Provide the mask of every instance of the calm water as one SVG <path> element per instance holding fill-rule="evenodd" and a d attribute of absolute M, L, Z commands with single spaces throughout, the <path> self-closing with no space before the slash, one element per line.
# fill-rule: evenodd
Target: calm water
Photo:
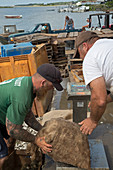
<path fill-rule="evenodd" d="M 86 22 L 86 18 L 90 15 L 88 14 L 96 13 L 98 12 L 92 12 L 76 13 L 64 12 L 66 13 L 58 13 L 59 6 L 56 7 L 24 7 L 6 8 L 0 8 L 0 33 L 3 33 L 3 26 L 9 24 L 16 24 L 18 30 L 19 29 L 23 29 L 26 31 L 30 30 L 31 29 L 38 23 L 45 22 L 49 22 L 51 25 L 53 30 L 54 29 L 63 29 L 64 25 L 64 20 L 66 15 L 73 18 L 75 24 L 75 28 L 81 28 L 82 26 L 87 24 Z M 20 19 L 7 19 L 3 16 L 6 15 L 21 15 L 24 17 Z M 55 9 L 55 11 L 47 11 L 51 9 Z M 94 19 L 95 22 L 93 23 L 96 23 L 96 20 Z"/>

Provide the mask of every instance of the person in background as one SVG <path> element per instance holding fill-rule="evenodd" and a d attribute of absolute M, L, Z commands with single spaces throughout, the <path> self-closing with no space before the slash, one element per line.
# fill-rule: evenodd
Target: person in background
<path fill-rule="evenodd" d="M 38 131 L 42 128 L 41 124 L 37 121 L 34 115 L 31 110 L 32 105 L 33 101 L 36 96 L 40 99 L 44 97 L 47 92 L 48 91 L 54 87 L 59 91 L 63 90 L 62 86 L 60 84 L 62 80 L 60 71 L 53 65 L 51 64 L 44 64 L 39 67 L 38 67 L 37 71 L 33 76 L 25 77 L 21 77 L 8 80 L 0 83 L 0 170 L 2 169 L 2 166 L 4 162 L 8 157 L 8 145 L 9 147 L 13 144 L 14 144 L 16 139 L 19 140 L 27 142 L 35 143 L 43 152 L 44 153 L 50 152 L 52 151 L 52 147 L 51 145 L 46 143 L 44 137 L 39 137 L 39 138 L 33 135 L 23 128 L 22 124 L 25 121 L 29 127 L 33 128 L 34 130 Z M 5 141 L 7 141 L 7 145 L 6 143 Z"/>
<path fill-rule="evenodd" d="M 46 24 L 42 26 L 41 33 L 48 33 L 49 31 L 48 25 Z"/>
<path fill-rule="evenodd" d="M 87 29 L 85 28 L 89 28 L 89 23 L 90 21 L 88 17 L 86 20 L 87 24 L 84 26 L 82 28 L 83 31 Z"/>
<path fill-rule="evenodd" d="M 96 33 L 91 31 L 85 31 L 80 33 L 76 40 L 76 50 L 77 48 L 80 55 L 80 58 L 83 59 L 83 73 L 85 81 L 86 86 L 90 88 L 91 92 L 91 102 L 90 106 L 91 110 L 90 117 L 87 118 L 79 123 L 79 125 L 81 125 L 80 129 L 83 133 L 87 135 L 92 133 L 92 132 L 96 127 L 106 108 L 107 103 L 112 102 L 113 102 L 113 40 L 105 38 L 106 39 L 100 39 Z M 111 92 L 107 94 L 107 90 Z"/>
<path fill-rule="evenodd" d="M 73 19 L 68 17 L 67 15 L 65 18 L 65 20 L 64 29 L 69 30 L 75 29 L 74 28 L 74 23 Z"/>

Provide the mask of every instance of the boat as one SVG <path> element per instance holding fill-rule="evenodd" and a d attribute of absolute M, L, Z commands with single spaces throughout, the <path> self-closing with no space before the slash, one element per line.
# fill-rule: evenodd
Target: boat
<path fill-rule="evenodd" d="M 59 8 L 58 10 L 59 14 L 61 12 L 73 12 L 71 13 L 76 12 L 84 12 L 89 11 L 89 6 L 80 6 L 76 5 L 78 6 L 71 6 L 63 8 Z"/>
<path fill-rule="evenodd" d="M 75 8 L 71 11 L 74 12 L 84 12 L 89 11 L 89 6 L 81 6 L 76 8 Z"/>
<path fill-rule="evenodd" d="M 16 25 L 4 25 L 3 27 L 3 31 L 4 30 L 2 34 L 0 34 L 0 42 L 3 44 L 8 44 L 8 36 L 11 34 L 17 33 L 21 33 L 25 31 L 22 29 L 18 29 L 17 30 Z"/>
<path fill-rule="evenodd" d="M 12 19 L 13 18 L 18 19 L 22 18 L 22 15 L 5 15 L 5 18 Z"/>
<path fill-rule="evenodd" d="M 49 9 L 46 11 L 55 11 L 55 9 Z"/>
<path fill-rule="evenodd" d="M 61 12 L 72 12 L 73 10 L 73 9 L 69 7 L 64 7 L 66 8 L 59 8 L 58 10 L 59 14 Z"/>

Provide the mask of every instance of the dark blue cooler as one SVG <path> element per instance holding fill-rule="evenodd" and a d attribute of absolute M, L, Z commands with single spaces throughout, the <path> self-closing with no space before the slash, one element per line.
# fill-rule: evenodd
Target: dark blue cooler
<path fill-rule="evenodd" d="M 30 54 L 32 50 L 33 47 L 36 47 L 30 42 L 26 42 L 24 43 L 10 44 L 6 45 L 2 45 L 1 48 L 1 57 L 6 57 L 19 55 Z"/>

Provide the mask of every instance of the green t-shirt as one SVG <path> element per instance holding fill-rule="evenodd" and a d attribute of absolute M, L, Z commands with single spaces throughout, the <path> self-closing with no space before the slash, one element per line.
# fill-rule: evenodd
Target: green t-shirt
<path fill-rule="evenodd" d="M 0 122 L 3 124 L 5 124 L 6 120 L 6 116 L 12 123 L 16 124 L 21 125 L 23 122 L 26 116 L 26 115 L 29 111 L 32 106 L 33 101 L 35 97 L 35 94 L 33 94 L 33 89 L 32 78 L 30 77 L 18 77 L 20 78 L 11 79 L 7 81 L 0 83 Z"/>

